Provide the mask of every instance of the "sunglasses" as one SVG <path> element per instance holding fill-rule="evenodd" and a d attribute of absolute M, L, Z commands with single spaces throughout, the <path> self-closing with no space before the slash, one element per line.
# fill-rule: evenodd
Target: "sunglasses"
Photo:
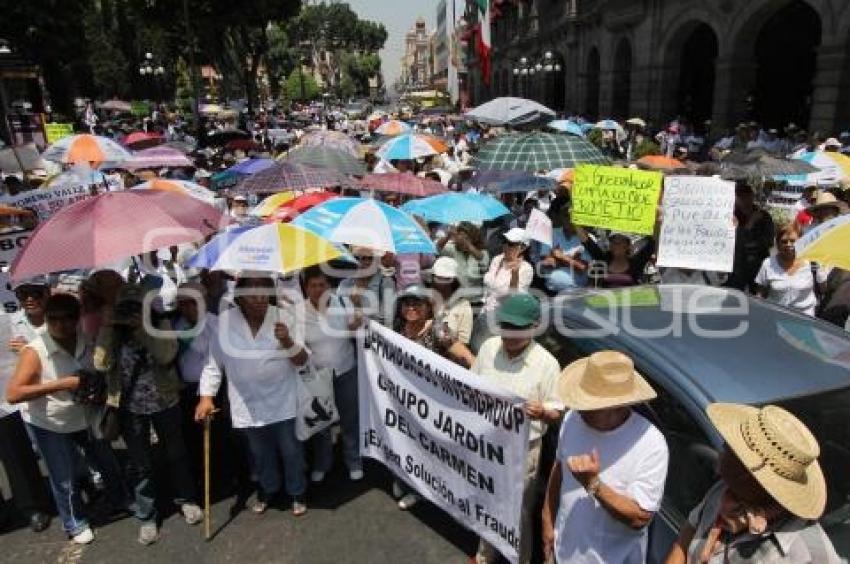
<path fill-rule="evenodd" d="M 16 297 L 21 301 L 31 298 L 39 299 L 45 296 L 47 292 L 45 288 L 32 287 L 27 288 L 20 288 L 15 291 Z"/>

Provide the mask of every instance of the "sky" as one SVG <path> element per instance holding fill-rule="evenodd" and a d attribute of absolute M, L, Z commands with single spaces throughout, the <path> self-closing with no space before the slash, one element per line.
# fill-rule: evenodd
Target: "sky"
<path fill-rule="evenodd" d="M 415 23 L 416 19 L 420 16 L 424 17 L 428 31 L 433 31 L 436 25 L 436 12 L 438 0 L 345 0 L 361 19 L 367 19 L 383 23 L 389 33 L 385 48 L 381 51 L 382 67 L 385 83 L 390 87 L 400 75 L 400 59 L 404 51 L 404 35 Z"/>

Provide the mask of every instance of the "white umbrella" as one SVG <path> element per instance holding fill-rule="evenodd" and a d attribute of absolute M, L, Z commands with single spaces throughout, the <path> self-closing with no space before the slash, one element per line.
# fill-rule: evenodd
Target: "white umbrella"
<path fill-rule="evenodd" d="M 507 97 L 500 97 L 485 103 L 465 113 L 465 118 L 492 125 L 520 125 L 532 123 L 543 119 L 550 120 L 557 115 L 553 110 L 534 101 L 521 98 Z"/>

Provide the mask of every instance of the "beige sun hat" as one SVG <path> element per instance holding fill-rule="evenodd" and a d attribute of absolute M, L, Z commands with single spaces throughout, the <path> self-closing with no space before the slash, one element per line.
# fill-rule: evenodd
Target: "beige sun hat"
<path fill-rule="evenodd" d="M 839 213 L 845 213 L 848 211 L 846 203 L 837 199 L 835 195 L 830 192 L 823 190 L 818 190 L 815 203 L 807 208 L 806 209 L 807 213 L 827 207 L 833 207 L 837 209 Z"/>
<path fill-rule="evenodd" d="M 826 504 L 827 492 L 823 472 L 817 460 L 820 450 L 817 440 L 803 423 L 788 411 L 773 405 L 757 408 L 745 405 L 725 403 L 716 403 L 707 406 L 706 411 L 709 417 L 730 448 L 766 491 L 789 512 L 803 519 L 817 519 L 823 514 Z"/>
<path fill-rule="evenodd" d="M 626 355 L 616 351 L 600 351 L 570 364 L 563 370 L 558 383 L 558 395 L 567 408 L 579 411 L 590 411 L 631 405 L 654 399 L 657 394 L 643 377 L 635 371 L 632 359 Z"/>

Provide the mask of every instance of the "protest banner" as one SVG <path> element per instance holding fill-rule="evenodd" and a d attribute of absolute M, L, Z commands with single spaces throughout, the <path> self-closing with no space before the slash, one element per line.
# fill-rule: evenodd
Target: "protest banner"
<path fill-rule="evenodd" d="M 63 138 L 74 134 L 74 128 L 72 123 L 45 123 L 44 126 L 45 135 L 47 144 L 51 144 Z"/>
<path fill-rule="evenodd" d="M 14 196 L 5 196 L 0 199 L 0 203 L 18 208 L 34 210 L 37 214 L 39 222 L 45 221 L 59 210 L 68 205 L 90 197 L 92 193 L 87 185 L 73 185 L 28 191 Z"/>
<path fill-rule="evenodd" d="M 657 266 L 684 268 L 698 270 L 728 272 L 732 271 L 735 243 L 735 228 L 733 224 L 734 196 L 734 183 L 716 178 L 689 176 L 668 176 L 665 180 L 662 206 L 663 219 L 659 235 Z"/>
<path fill-rule="evenodd" d="M 657 172 L 607 166 L 581 165 L 576 168 L 572 193 L 572 206 L 571 217 L 574 225 L 598 227 L 624 232 L 649 235 L 653 233 L 663 175 Z"/>
<path fill-rule="evenodd" d="M 0 234 L 0 302 L 4 311 L 8 313 L 15 312 L 18 308 L 18 303 L 15 295 L 12 289 L 9 274 L 9 269 L 16 256 L 26 243 L 33 231 L 22 229 L 20 230 Z"/>
<path fill-rule="evenodd" d="M 529 421 L 524 412 L 522 399 L 500 390 L 456 364 L 374 322 L 369 323 L 358 337 L 361 453 L 382 463 L 426 498 L 490 543 L 512 562 L 517 562 L 521 530 L 520 519 L 528 442 Z"/>
<path fill-rule="evenodd" d="M 526 227 L 526 231 L 529 237 L 533 240 L 551 246 L 553 238 L 553 229 L 551 219 L 544 213 L 537 209 L 532 209 Z"/>

